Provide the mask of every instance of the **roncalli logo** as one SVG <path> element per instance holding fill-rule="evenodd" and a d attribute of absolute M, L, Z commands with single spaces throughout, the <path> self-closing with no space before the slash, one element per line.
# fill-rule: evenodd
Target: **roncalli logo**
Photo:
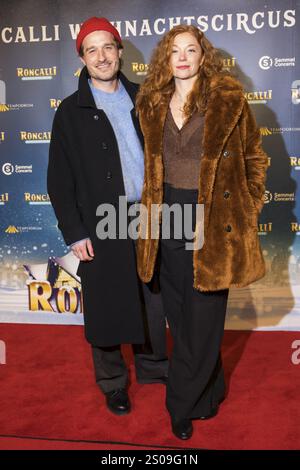
<path fill-rule="evenodd" d="M 4 194 L 0 194 L 0 205 L 6 205 L 4 204 L 8 203 L 9 199 L 9 194 L 7 193 L 2 193 Z"/>
<path fill-rule="evenodd" d="M 300 80 L 295 80 L 294 82 L 293 80 L 291 87 L 292 99 L 292 103 L 298 105 L 296 104 L 300 104 Z"/>
<path fill-rule="evenodd" d="M 83 309 L 82 300 L 81 287 L 80 283 L 70 276 L 64 275 L 68 283 L 64 285 L 58 287 L 51 285 L 49 281 L 41 281 L 29 280 L 27 281 L 29 301 L 29 310 L 34 311 L 46 311 L 62 313 L 68 313 L 73 314 L 78 313 L 82 313 Z M 71 284 L 72 280 L 75 286 Z"/>
<path fill-rule="evenodd" d="M 300 156 L 291 156 L 289 157 L 290 159 L 290 164 L 292 168 L 296 170 L 300 170 Z"/>
<path fill-rule="evenodd" d="M 22 78 L 20 79 L 24 81 L 37 80 L 50 80 L 57 76 L 57 68 L 58 67 L 54 66 L 53 67 L 43 68 L 18 68 L 16 69 L 17 73 L 17 77 Z"/>
<path fill-rule="evenodd" d="M 266 223 L 259 223 L 258 226 L 258 234 L 261 235 L 266 235 L 271 232 L 272 232 L 272 222 L 268 222 Z"/>
<path fill-rule="evenodd" d="M 43 144 L 50 143 L 51 136 L 51 132 L 49 131 L 34 132 L 20 131 L 20 137 L 21 141 L 25 142 L 25 144 Z"/>
<path fill-rule="evenodd" d="M 290 224 L 290 228 L 292 232 L 295 232 L 300 233 L 300 226 L 299 222 L 291 222 Z"/>
<path fill-rule="evenodd" d="M 230 57 L 228 58 L 223 58 L 223 65 L 224 69 L 230 69 L 235 67 L 236 65 L 236 58 L 234 57 Z"/>
<path fill-rule="evenodd" d="M 30 278 L 26 281 L 28 288 L 28 296 L 29 310 L 34 311 L 39 311 L 76 314 L 82 313 L 83 309 L 82 301 L 81 284 L 80 279 L 76 274 L 77 264 L 73 256 L 71 263 L 65 260 L 69 255 L 63 258 L 58 258 L 50 257 L 46 266 L 42 266 L 45 274 L 41 275 L 41 264 L 36 272 L 36 265 L 23 265 Z"/>
<path fill-rule="evenodd" d="M 55 110 L 56 111 L 58 107 L 61 103 L 62 100 L 61 99 L 51 98 L 49 100 L 50 104 L 50 108 Z"/>
<path fill-rule="evenodd" d="M 149 65 L 144 63 L 132 62 L 132 72 L 136 73 L 136 75 L 141 76 L 146 75 L 148 71 L 149 67 Z"/>
<path fill-rule="evenodd" d="M 25 192 L 24 195 L 24 201 L 31 205 L 49 205 L 51 204 L 50 199 L 48 194 L 43 194 L 31 193 Z"/>
<path fill-rule="evenodd" d="M 247 92 L 245 93 L 245 97 L 250 104 L 266 104 L 268 101 L 272 100 L 272 90 L 267 90 L 263 91 L 257 91 Z"/>

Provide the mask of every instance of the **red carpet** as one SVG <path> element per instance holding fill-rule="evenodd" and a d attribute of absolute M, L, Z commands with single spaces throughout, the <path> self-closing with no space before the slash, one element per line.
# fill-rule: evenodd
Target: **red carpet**
<path fill-rule="evenodd" d="M 82 327 L 31 325 L 0 324 L 0 340 L 5 341 L 7 350 L 6 365 L 0 365 L 0 449 L 140 449 L 184 447 L 211 449 L 300 449 L 299 411 L 300 365 L 294 365 L 291 360 L 293 340 L 300 340 L 300 332 L 262 332 L 226 331 L 223 345 L 223 359 L 228 383 L 228 396 L 221 406 L 218 416 L 208 421 L 194 421 L 194 436 L 186 443 L 174 438 L 170 430 L 169 419 L 164 404 L 164 385 L 138 385 L 135 380 L 130 346 L 124 348 L 131 372 L 130 394 L 133 408 L 131 415 L 116 417 L 106 410 L 103 397 L 94 383 L 93 369 L 89 346 L 84 340 Z"/>

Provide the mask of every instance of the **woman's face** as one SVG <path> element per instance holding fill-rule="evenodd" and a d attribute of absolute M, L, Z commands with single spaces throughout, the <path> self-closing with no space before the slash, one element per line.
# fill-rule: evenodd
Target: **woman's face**
<path fill-rule="evenodd" d="M 202 63 L 204 58 L 202 50 L 195 36 L 188 32 L 184 32 L 186 33 L 181 33 L 175 36 L 171 52 L 170 64 L 174 78 L 185 80 L 196 76 Z"/>

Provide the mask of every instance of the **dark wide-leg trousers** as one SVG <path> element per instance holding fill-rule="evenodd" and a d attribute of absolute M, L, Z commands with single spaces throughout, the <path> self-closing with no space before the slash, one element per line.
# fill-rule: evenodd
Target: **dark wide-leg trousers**
<path fill-rule="evenodd" d="M 163 304 L 174 343 L 169 365 L 168 381 L 166 393 L 166 405 L 172 419 L 176 421 L 187 418 L 198 418 L 209 415 L 224 397 L 225 391 L 224 375 L 222 365 L 220 351 L 223 334 L 228 295 L 228 289 L 211 292 L 202 292 L 193 288 L 193 251 L 185 249 L 186 240 L 184 236 L 180 239 L 174 239 L 174 225 L 171 221 L 171 238 L 167 240 L 161 239 L 160 244 L 160 282 Z M 194 204 L 192 226 L 195 227 L 195 205 L 197 201 L 197 191 L 192 190 L 176 189 L 165 184 L 165 193 L 164 202 L 168 204 L 178 203 L 182 204 Z"/>

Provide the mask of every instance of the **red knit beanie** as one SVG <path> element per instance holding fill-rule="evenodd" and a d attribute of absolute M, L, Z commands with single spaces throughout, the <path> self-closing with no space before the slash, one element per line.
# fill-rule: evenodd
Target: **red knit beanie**
<path fill-rule="evenodd" d="M 95 31 L 106 31 L 111 33 L 119 44 L 122 45 L 122 41 L 118 31 L 106 18 L 91 17 L 84 22 L 81 27 L 76 40 L 76 48 L 79 54 L 81 45 L 85 37 L 89 34 Z"/>

